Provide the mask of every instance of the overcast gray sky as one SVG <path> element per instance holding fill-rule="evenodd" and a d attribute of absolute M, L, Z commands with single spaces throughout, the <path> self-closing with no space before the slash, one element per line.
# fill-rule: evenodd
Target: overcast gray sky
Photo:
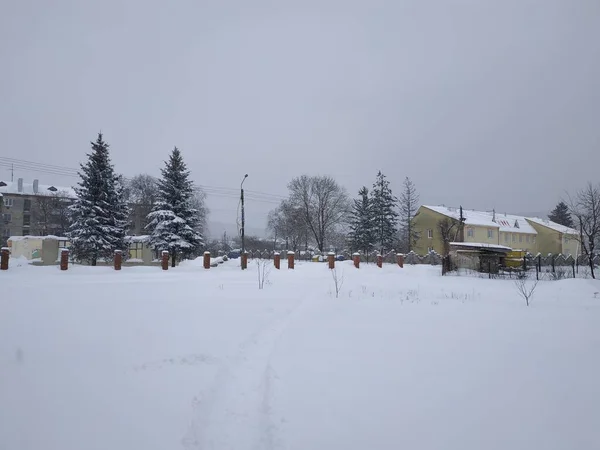
<path fill-rule="evenodd" d="M 303 173 L 333 175 L 353 196 L 362 184 L 371 185 L 379 168 L 388 176 L 397 194 L 406 175 L 414 179 L 423 202 L 514 212 L 550 209 L 566 189 L 571 190 L 600 177 L 600 1 L 596 0 L 410 0 L 233 1 L 83 0 L 0 0 L 0 156 L 78 168 L 98 130 L 104 131 L 117 170 L 129 176 L 143 172 L 158 175 L 161 164 L 175 144 L 181 149 L 197 184 L 237 189 L 243 173 L 249 173 L 246 189 L 284 196 L 288 180 Z M 237 199 L 214 194 L 208 195 L 213 220 L 235 223 Z M 263 201 L 248 200 L 248 223 L 263 228 L 267 211 L 276 205 L 277 197 L 261 197 Z M 15 175 L 51 184 L 72 184 L 76 179 L 18 169 Z M 0 180 L 11 176 L 1 166 Z"/>

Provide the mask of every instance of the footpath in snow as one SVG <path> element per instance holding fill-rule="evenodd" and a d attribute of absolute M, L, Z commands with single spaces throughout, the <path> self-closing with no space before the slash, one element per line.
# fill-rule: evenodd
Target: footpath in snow
<path fill-rule="evenodd" d="M 120 273 L 105 267 L 73 267 L 66 273 L 51 267 L 14 266 L 0 276 L 0 450 L 153 449 L 401 449 L 600 449 L 600 363 L 597 357 L 600 346 L 600 283 L 588 279 L 540 283 L 528 308 L 511 281 L 440 276 L 438 267 L 363 266 L 358 271 L 348 262 L 338 263 L 338 275 L 345 279 L 337 299 L 332 277 L 325 264 L 299 262 L 294 271 L 272 269 L 263 290 L 259 290 L 255 262 L 243 273 L 233 260 L 206 271 L 197 260 L 165 272 L 153 267 L 124 268 Z"/>

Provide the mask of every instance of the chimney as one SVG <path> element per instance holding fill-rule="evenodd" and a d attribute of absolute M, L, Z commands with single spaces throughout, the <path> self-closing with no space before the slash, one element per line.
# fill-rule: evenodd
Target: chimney
<path fill-rule="evenodd" d="M 493 209 L 492 216 L 492 221 L 495 222 L 496 222 L 495 209 Z"/>
<path fill-rule="evenodd" d="M 18 192 L 21 193 L 23 192 L 23 178 L 18 178 Z"/>
<path fill-rule="evenodd" d="M 39 180 L 35 179 L 33 181 L 33 193 L 36 194 L 39 192 Z"/>

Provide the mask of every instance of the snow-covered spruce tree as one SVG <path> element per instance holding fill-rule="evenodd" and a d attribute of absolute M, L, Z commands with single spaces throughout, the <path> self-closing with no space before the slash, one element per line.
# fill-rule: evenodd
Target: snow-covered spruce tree
<path fill-rule="evenodd" d="M 127 255 L 126 233 L 129 225 L 129 209 L 123 197 L 123 185 L 122 178 L 116 174 L 110 160 L 109 146 L 103 139 L 102 133 L 99 133 L 96 142 L 92 142 L 92 151 L 88 156 L 88 161 L 85 165 L 81 164 L 80 181 L 75 189 L 77 198 L 70 207 L 72 223 L 68 235 L 71 242 L 71 251 L 75 260 L 87 262 L 94 267 L 100 258 L 109 260 L 113 258 L 115 250 L 122 250 L 124 255 Z"/>
<path fill-rule="evenodd" d="M 180 151 L 175 147 L 161 172 L 162 176 L 158 183 L 158 193 L 157 200 L 152 210 L 148 215 L 148 224 L 146 228 L 150 231 L 150 245 L 157 251 L 169 251 L 172 268 L 176 265 L 177 257 L 188 258 L 201 248 L 203 244 L 203 237 L 198 231 L 202 218 L 200 211 L 192 207 L 194 200 L 194 191 L 193 184 L 189 177 L 189 172 L 184 162 Z"/>
<path fill-rule="evenodd" d="M 398 213 L 396 209 L 398 201 L 393 195 L 385 176 L 381 171 L 379 171 L 371 193 L 371 204 L 373 211 L 374 241 L 376 247 L 382 254 L 387 251 L 393 248 L 397 233 Z"/>
<path fill-rule="evenodd" d="M 567 227 L 574 228 L 575 226 L 573 219 L 569 210 L 569 206 L 565 202 L 561 201 L 557 205 L 550 213 L 547 217 L 552 221 Z"/>
<path fill-rule="evenodd" d="M 374 240 L 374 217 L 371 199 L 369 197 L 369 192 L 368 188 L 363 186 L 358 193 L 360 198 L 354 199 L 349 222 L 350 228 L 349 240 L 353 251 L 361 250 L 366 256 L 372 248 Z"/>

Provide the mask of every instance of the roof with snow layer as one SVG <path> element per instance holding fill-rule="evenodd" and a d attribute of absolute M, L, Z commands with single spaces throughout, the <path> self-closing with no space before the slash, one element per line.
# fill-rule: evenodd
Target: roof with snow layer
<path fill-rule="evenodd" d="M 530 234 L 537 234 L 537 232 L 530 224 L 525 217 L 520 216 L 483 211 L 469 210 L 463 208 L 463 215 L 466 225 L 479 226 L 493 228 L 497 228 L 503 232 Z M 422 205 L 424 207 L 451 218 L 458 220 L 460 217 L 460 209 L 452 207 Z"/>
<path fill-rule="evenodd" d="M 64 187 L 49 185 L 38 184 L 37 192 L 34 191 L 34 183 L 22 183 L 22 189 L 19 190 L 19 182 L 0 182 L 0 197 L 2 194 L 21 195 L 28 195 L 32 196 L 39 195 L 54 195 L 62 192 L 66 197 L 75 198 L 76 194 L 72 187 Z"/>

